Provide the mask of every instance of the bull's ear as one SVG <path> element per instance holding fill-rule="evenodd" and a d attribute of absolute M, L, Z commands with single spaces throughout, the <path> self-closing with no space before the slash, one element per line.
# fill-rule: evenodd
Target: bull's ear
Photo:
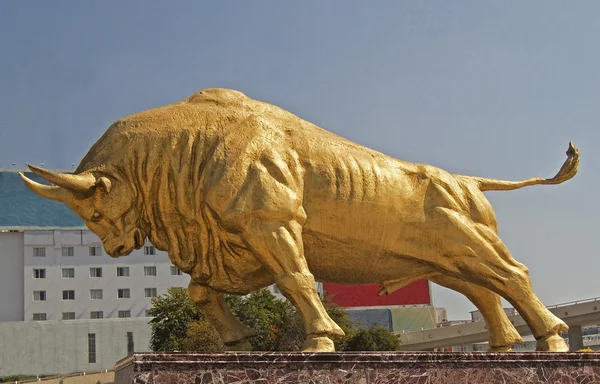
<path fill-rule="evenodd" d="M 99 177 L 96 181 L 95 186 L 96 184 L 96 187 L 103 191 L 103 192 L 108 193 L 110 192 L 112 188 L 112 184 L 110 180 L 108 178 L 104 177 Z"/>

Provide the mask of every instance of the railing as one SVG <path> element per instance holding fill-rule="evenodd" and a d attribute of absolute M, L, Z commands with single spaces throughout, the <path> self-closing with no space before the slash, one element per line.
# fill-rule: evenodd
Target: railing
<path fill-rule="evenodd" d="M 7 383 L 12 384 L 22 384 L 40 382 L 42 383 L 47 382 L 61 382 L 61 380 L 72 379 L 79 377 L 88 376 L 95 376 L 114 372 L 112 371 L 114 370 L 104 369 L 99 371 L 85 372 L 75 372 L 67 374 L 60 374 L 39 376 L 27 376 L 21 380 Z M 99 379 L 97 382 L 101 382 Z"/>
<path fill-rule="evenodd" d="M 595 297 L 597 298 L 592 298 L 575 301 L 557 304 L 556 304 L 548 306 L 546 307 L 550 309 L 552 308 L 556 308 L 571 305 L 580 304 L 589 302 L 600 301 L 600 297 Z"/>
<path fill-rule="evenodd" d="M 596 341 L 600 342 L 600 334 L 595 334 L 593 335 L 587 335 L 582 337 L 583 341 L 586 342 L 591 342 Z"/>
<path fill-rule="evenodd" d="M 463 321 L 454 321 L 450 324 L 443 326 L 440 324 L 434 328 L 418 330 L 412 330 L 406 331 L 404 330 L 391 332 L 396 335 L 406 333 L 411 333 L 415 332 L 428 331 L 434 329 L 441 328 L 445 328 L 452 327 L 458 325 L 471 323 L 475 323 L 483 320 L 467 320 Z M 591 298 L 580 300 L 568 302 L 546 306 L 546 308 L 550 309 L 563 307 L 567 306 L 580 304 L 594 302 L 598 301 L 600 306 L 600 297 L 594 297 L 596 298 Z M 518 316 L 520 315 L 517 311 L 514 315 L 509 316 Z"/>

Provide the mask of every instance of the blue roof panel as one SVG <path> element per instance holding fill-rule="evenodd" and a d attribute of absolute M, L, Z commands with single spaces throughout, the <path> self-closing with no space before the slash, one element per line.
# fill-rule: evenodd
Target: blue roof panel
<path fill-rule="evenodd" d="M 392 320 L 392 315 L 390 310 L 381 308 L 382 309 L 346 309 L 351 319 L 358 323 L 358 326 L 367 329 L 377 326 L 386 328 L 392 331 L 393 327 Z"/>

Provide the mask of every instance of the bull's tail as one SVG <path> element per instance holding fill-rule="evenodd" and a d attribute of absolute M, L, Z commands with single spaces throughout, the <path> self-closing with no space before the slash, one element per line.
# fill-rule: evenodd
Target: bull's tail
<path fill-rule="evenodd" d="M 560 184 L 572 178 L 577 174 L 579 162 L 579 151 L 571 141 L 567 152 L 567 159 L 559 171 L 554 177 L 549 179 L 541 178 L 532 178 L 520 181 L 507 181 L 461 175 L 460 177 L 476 184 L 481 191 L 496 190 L 513 190 L 528 186 L 537 185 L 541 185 Z"/>

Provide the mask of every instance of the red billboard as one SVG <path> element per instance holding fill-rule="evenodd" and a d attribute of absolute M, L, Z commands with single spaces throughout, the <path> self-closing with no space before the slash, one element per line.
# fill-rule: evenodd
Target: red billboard
<path fill-rule="evenodd" d="M 376 296 L 382 286 L 375 284 L 351 285 L 328 283 L 323 283 L 323 289 L 326 295 L 330 297 L 333 303 L 341 307 L 349 308 L 354 307 L 377 306 L 400 305 L 427 304 L 431 304 L 429 284 L 429 280 L 418 280 L 388 295 Z"/>

